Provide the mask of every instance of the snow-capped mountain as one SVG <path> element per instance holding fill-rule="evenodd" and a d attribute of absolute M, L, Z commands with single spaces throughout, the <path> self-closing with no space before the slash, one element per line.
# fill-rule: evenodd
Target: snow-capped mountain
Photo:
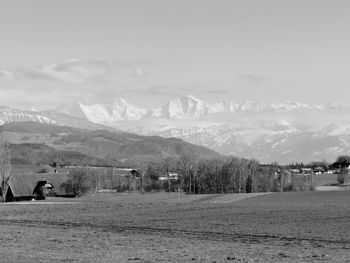
<path fill-rule="evenodd" d="M 3 125 L 4 123 L 15 122 L 19 122 L 30 121 L 42 123 L 52 124 L 56 124 L 58 122 L 57 121 L 50 118 L 45 114 L 41 114 L 37 112 L 31 111 L 23 111 L 4 106 L 0 106 L 0 125 Z"/>
<path fill-rule="evenodd" d="M 330 104 L 324 106 L 304 104 L 300 102 L 290 101 L 269 104 L 250 101 L 245 101 L 240 103 L 228 102 L 217 102 L 209 103 L 190 95 L 172 100 L 158 108 L 151 108 L 145 109 L 136 107 L 120 97 L 110 104 L 89 104 L 78 103 L 72 110 L 68 107 L 60 111 L 77 116 L 83 115 L 89 121 L 123 129 L 127 131 L 144 135 L 155 135 L 168 138 L 172 137 L 179 138 L 192 143 L 204 146 L 224 154 L 231 154 L 244 157 L 256 158 L 264 162 L 278 161 L 282 162 L 301 161 L 308 161 L 325 158 L 334 159 L 336 154 L 350 152 L 350 147 L 347 141 L 350 137 L 350 124 L 344 126 L 342 120 L 349 117 L 350 109 Z"/>
<path fill-rule="evenodd" d="M 350 125 L 333 125 L 314 132 L 310 132 L 299 130 L 288 123 L 284 121 L 266 126 L 251 126 L 231 127 L 227 125 L 222 126 L 196 127 L 189 129 L 178 129 L 174 128 L 166 130 L 147 133 L 168 138 L 173 137 L 180 138 L 184 140 L 195 144 L 202 145 L 223 154 L 257 159 L 261 162 L 270 163 L 276 161 L 281 163 L 302 162 L 307 162 L 325 159 L 331 161 L 335 159 L 338 155 L 350 154 Z"/>
<path fill-rule="evenodd" d="M 202 101 L 193 96 L 189 95 L 191 96 L 184 96 L 178 99 L 170 101 L 166 105 L 162 107 L 161 112 L 161 117 L 171 119 L 195 118 L 202 116 L 208 113 L 208 106 Z"/>
<path fill-rule="evenodd" d="M 146 114 L 146 110 L 136 107 L 131 104 L 122 98 L 116 98 L 112 104 L 98 104 L 86 105 L 79 103 L 81 109 L 87 119 L 95 123 L 100 123 L 102 124 L 124 120 L 138 120 L 143 118 Z"/>
<path fill-rule="evenodd" d="M 94 104 L 75 103 L 68 105 L 64 105 L 56 109 L 57 112 L 64 113 L 74 116 L 87 119 L 95 123 L 108 124 L 113 125 L 114 122 L 123 121 L 149 119 L 195 119 L 216 114 L 252 114 L 260 112 L 288 112 L 304 110 L 319 110 L 326 109 L 327 106 L 309 105 L 298 102 L 289 101 L 282 103 L 278 103 L 268 104 L 249 101 L 245 101 L 241 103 L 227 102 L 221 102 L 209 103 L 201 100 L 192 95 L 188 95 L 170 101 L 163 106 L 158 108 L 151 108 L 145 109 L 137 107 L 122 98 L 116 98 L 111 104 L 104 104 L 92 103 Z"/>
<path fill-rule="evenodd" d="M 39 112 L 35 111 L 25 111 L 4 106 L 0 106 L 0 126 L 6 123 L 17 122 L 33 122 L 45 124 L 50 124 L 60 126 L 68 126 L 73 127 L 93 130 L 102 129 L 103 127 L 102 125 L 96 124 L 84 119 L 68 115 L 63 113 L 59 113 L 51 111 L 43 111 Z"/>
<path fill-rule="evenodd" d="M 348 108 L 329 104 L 324 106 L 309 105 L 298 102 L 273 103 L 269 104 L 246 101 L 241 103 L 225 102 L 208 103 L 193 96 L 183 96 L 177 99 L 170 101 L 160 108 L 139 108 L 122 98 L 116 98 L 110 103 L 96 103 L 88 104 L 80 102 L 63 105 L 54 111 L 39 112 L 35 111 L 24 111 L 0 106 L 0 124 L 11 122 L 23 122 L 28 121 L 96 130 L 108 127 L 142 135 L 154 135 L 169 138 L 175 137 L 191 143 L 207 147 L 223 154 L 230 154 L 250 158 L 255 158 L 263 162 L 269 162 L 278 161 L 283 163 L 301 161 L 303 162 L 322 159 L 334 160 L 338 154 L 350 154 L 350 109 Z"/>

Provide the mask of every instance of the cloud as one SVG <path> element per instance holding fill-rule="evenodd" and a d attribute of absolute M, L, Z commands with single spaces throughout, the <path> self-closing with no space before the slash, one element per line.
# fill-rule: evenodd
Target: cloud
<path fill-rule="evenodd" d="M 131 77 L 135 79 L 146 80 L 144 79 L 149 79 L 151 76 L 152 75 L 148 72 L 140 68 L 137 68 L 135 71 L 130 74 Z"/>
<path fill-rule="evenodd" d="M 239 74 L 241 75 L 237 75 L 237 79 L 239 83 L 254 86 L 260 86 L 265 85 L 268 80 L 267 78 L 257 76 L 249 74 Z"/>
<path fill-rule="evenodd" d="M 204 90 L 197 93 L 205 95 L 215 94 L 222 95 L 226 95 L 231 93 L 231 91 L 222 89 L 207 89 L 209 90 Z"/>
<path fill-rule="evenodd" d="M 190 88 L 186 87 L 173 89 L 173 88 L 167 86 L 155 85 L 153 86 L 149 86 L 145 88 L 141 89 L 125 89 L 120 93 L 123 95 L 132 95 L 153 96 L 162 96 L 169 97 L 178 96 L 182 96 L 186 94 L 207 95 L 215 94 L 216 95 L 226 95 L 231 93 L 230 91 L 221 89 L 211 89 L 199 90 L 195 88 Z"/>
<path fill-rule="evenodd" d="M 106 76 L 110 71 L 111 68 L 109 64 L 103 61 L 85 61 L 72 60 L 56 64 L 44 65 L 33 68 L 23 68 L 15 70 L 15 76 L 20 79 L 25 80 L 31 80 L 38 81 L 42 80 L 49 81 L 55 81 L 72 84 L 83 84 L 88 82 L 95 81 Z"/>
<path fill-rule="evenodd" d="M 0 104 L 16 107 L 34 107 L 38 109 L 47 109 L 54 108 L 59 105 L 75 101 L 80 101 L 86 103 L 100 103 L 107 102 L 112 98 L 118 96 L 128 97 L 141 101 L 146 97 L 150 101 L 155 102 L 187 94 L 202 95 L 209 97 L 217 95 L 225 95 L 231 92 L 226 90 L 214 88 L 214 85 L 206 83 L 183 83 L 183 81 L 174 80 L 163 76 L 159 67 L 155 68 L 157 61 L 151 59 L 127 61 L 111 60 L 75 60 L 29 67 L 24 67 L 0 70 Z M 161 83 L 157 82 L 161 79 Z"/>
<path fill-rule="evenodd" d="M 14 78 L 14 74 L 11 72 L 7 70 L 3 70 L 1 71 L 0 72 L 0 79 L 5 80 L 13 80 Z"/>
<path fill-rule="evenodd" d="M 124 89 L 122 92 L 123 95 L 131 95 L 135 94 L 145 96 L 177 96 L 189 93 L 191 90 L 184 88 L 173 89 L 167 86 L 157 85 L 152 85 L 154 86 L 150 86 L 140 89 Z"/>
<path fill-rule="evenodd" d="M 86 61 L 73 59 L 68 61 L 52 64 L 42 65 L 34 67 L 18 68 L 11 70 L 6 70 L 0 71 L 0 78 L 4 78 L 21 81 L 53 81 L 70 84 L 80 84 L 100 82 L 104 82 L 109 79 L 112 79 L 116 77 L 125 78 L 127 76 L 132 79 L 143 79 L 150 78 L 151 75 L 146 68 L 153 64 L 152 60 L 128 61 L 119 61 L 113 60 L 109 61 L 99 60 L 88 60 Z"/>
<path fill-rule="evenodd" d="M 20 100 L 23 98 L 34 103 L 36 108 L 46 108 L 63 102 L 72 101 L 97 101 L 120 95 L 121 91 L 127 89 L 140 87 L 140 85 L 146 85 L 151 78 L 149 71 L 153 66 L 155 62 L 151 59 L 130 61 L 108 60 L 85 60 L 87 61 L 73 59 L 68 61 L 51 64 L 27 67 L 22 67 L 0 70 L 0 90 L 1 94 L 0 103 L 1 104 L 18 106 L 28 104 Z M 37 98 L 43 99 L 41 103 L 40 102 Z M 24 96 L 19 95 L 24 93 Z"/>

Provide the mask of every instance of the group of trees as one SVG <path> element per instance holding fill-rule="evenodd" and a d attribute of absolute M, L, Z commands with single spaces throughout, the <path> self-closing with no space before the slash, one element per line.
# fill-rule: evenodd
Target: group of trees
<path fill-rule="evenodd" d="M 162 189 L 166 191 L 171 190 L 175 191 L 179 188 L 188 194 L 201 194 L 234 193 L 257 192 L 278 191 L 281 180 L 281 176 L 278 172 L 278 167 L 273 165 L 265 166 L 260 165 L 256 160 L 249 160 L 231 157 L 227 158 L 195 161 L 187 157 L 183 157 L 175 161 L 167 161 L 156 163 L 148 163 L 141 171 L 144 183 L 144 190 L 158 190 Z M 165 175 L 169 172 L 176 172 L 179 176 L 179 180 L 171 180 L 160 183 L 158 180 L 159 176 Z M 171 187 L 167 184 L 170 183 Z"/>

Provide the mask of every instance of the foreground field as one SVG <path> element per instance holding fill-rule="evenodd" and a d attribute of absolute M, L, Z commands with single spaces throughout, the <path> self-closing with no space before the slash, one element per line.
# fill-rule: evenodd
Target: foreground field
<path fill-rule="evenodd" d="M 345 191 L 336 192 L 315 192 L 277 193 L 256 196 L 247 194 L 186 196 L 174 194 L 103 194 L 72 200 L 51 199 L 47 201 L 38 203 L 10 204 L 0 205 L 0 262 L 299 262 L 350 262 L 350 191 Z"/>

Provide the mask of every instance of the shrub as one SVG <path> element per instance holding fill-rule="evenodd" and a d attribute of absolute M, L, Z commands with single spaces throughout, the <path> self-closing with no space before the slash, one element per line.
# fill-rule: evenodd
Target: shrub
<path fill-rule="evenodd" d="M 288 184 L 284 186 L 283 187 L 283 192 L 288 192 L 293 191 L 293 184 L 291 183 L 289 184 Z"/>
<path fill-rule="evenodd" d="M 70 171 L 69 175 L 69 179 L 67 183 L 67 185 L 71 190 L 75 196 L 80 196 L 85 193 L 87 192 L 88 188 L 86 184 L 87 179 L 87 175 L 85 170 L 81 169 L 74 169 Z"/>
<path fill-rule="evenodd" d="M 344 184 L 345 180 L 345 173 L 339 173 L 337 177 L 338 183 L 340 184 Z"/>
<path fill-rule="evenodd" d="M 41 169 L 40 167 L 40 171 L 39 169 L 37 173 L 47 173 L 51 171 L 46 167 L 42 167 Z"/>

